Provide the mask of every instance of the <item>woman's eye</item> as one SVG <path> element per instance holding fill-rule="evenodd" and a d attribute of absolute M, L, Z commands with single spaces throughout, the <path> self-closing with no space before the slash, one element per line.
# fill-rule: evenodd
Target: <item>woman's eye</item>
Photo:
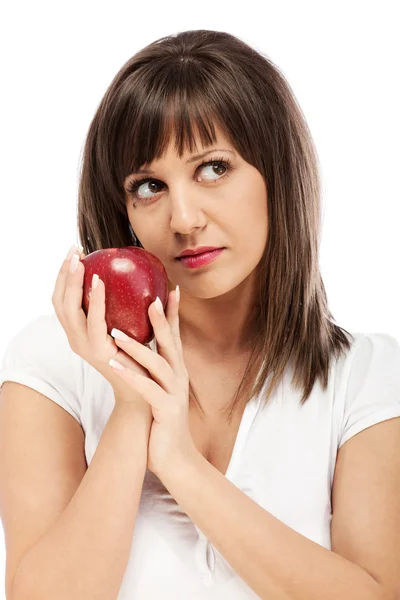
<path fill-rule="evenodd" d="M 227 170 L 227 167 L 222 164 L 214 162 L 214 163 L 206 165 L 205 165 L 203 170 L 209 170 L 209 175 L 216 175 L 220 176 L 218 178 L 222 177 L 224 175 L 224 171 L 223 173 L 215 173 L 215 168 L 218 170 L 222 168 L 223 169 Z"/>
<path fill-rule="evenodd" d="M 162 188 L 163 184 L 153 179 L 145 178 L 131 181 L 127 190 L 130 195 L 133 196 L 138 203 L 148 203 L 148 201 L 153 199 L 154 195 L 160 192 L 160 188 Z M 199 166 L 198 171 L 206 173 L 200 178 L 211 183 L 217 182 L 221 179 L 229 175 L 231 168 L 231 164 L 229 160 L 213 160 Z M 217 177 L 213 177 L 214 174 Z M 220 172 L 222 168 L 222 173 Z"/>

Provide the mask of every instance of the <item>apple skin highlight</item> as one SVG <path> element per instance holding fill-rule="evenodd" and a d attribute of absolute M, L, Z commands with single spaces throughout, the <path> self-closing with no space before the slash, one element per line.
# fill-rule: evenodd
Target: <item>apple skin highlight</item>
<path fill-rule="evenodd" d="M 165 311 L 168 300 L 168 279 L 166 271 L 160 260 L 153 254 L 141 248 L 134 246 L 127 246 L 120 248 L 109 248 L 96 251 L 84 257 L 81 261 L 85 269 L 83 286 L 82 307 L 87 317 L 92 283 L 92 277 L 95 272 L 105 284 L 105 318 L 108 335 L 115 328 L 120 330 L 130 337 L 143 344 L 148 344 L 154 337 L 154 332 L 148 314 L 148 309 L 151 303 L 155 301 L 158 295 L 162 303 Z"/>

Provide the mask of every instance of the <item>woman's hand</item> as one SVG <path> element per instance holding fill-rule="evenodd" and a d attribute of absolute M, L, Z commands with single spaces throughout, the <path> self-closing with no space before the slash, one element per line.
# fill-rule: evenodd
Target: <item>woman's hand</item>
<path fill-rule="evenodd" d="M 189 376 L 184 362 L 179 325 L 179 300 L 176 295 L 176 291 L 170 291 L 167 307 L 167 316 L 158 312 L 154 301 L 149 307 L 148 314 L 154 330 L 157 343 L 157 353 L 127 336 L 127 341 L 118 340 L 115 335 L 115 343 L 150 373 L 151 378 L 146 377 L 127 366 L 122 370 L 113 369 L 123 382 L 144 399 L 151 408 L 154 419 L 150 431 L 147 468 L 158 476 L 162 474 L 163 470 L 169 468 L 182 458 L 188 458 L 198 452 L 190 432 L 189 423 Z"/>
<path fill-rule="evenodd" d="M 109 364 L 109 359 L 115 359 L 145 379 L 150 377 L 148 372 L 115 344 L 113 339 L 107 332 L 107 326 L 105 320 L 105 284 L 99 279 L 97 288 L 92 288 L 87 318 L 82 308 L 84 269 L 83 263 L 78 260 L 76 272 L 71 273 L 69 269 L 72 255 L 76 254 L 81 260 L 86 256 L 75 247 L 75 253 L 72 248 L 68 256 L 64 261 L 59 272 L 52 297 L 52 302 L 57 316 L 66 333 L 71 349 L 104 376 L 113 387 L 116 403 L 126 402 L 132 403 L 151 414 L 151 410 L 141 397 L 133 388 L 125 383 L 120 377 L 116 376 Z"/>

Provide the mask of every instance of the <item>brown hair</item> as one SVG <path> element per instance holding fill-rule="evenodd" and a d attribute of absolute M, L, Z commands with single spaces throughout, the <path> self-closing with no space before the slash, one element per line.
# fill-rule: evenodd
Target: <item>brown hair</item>
<path fill-rule="evenodd" d="M 98 107 L 89 129 L 84 148 L 78 198 L 78 222 L 80 241 L 86 254 L 105 248 L 140 244 L 131 227 L 127 214 L 124 181 L 129 174 L 161 157 L 174 132 L 176 152 L 182 158 L 184 146 L 195 150 L 194 128 L 205 146 L 216 142 L 213 124 L 217 123 L 239 154 L 262 174 L 268 189 L 268 238 L 264 254 L 258 266 L 259 298 L 254 314 L 255 334 L 252 353 L 237 393 L 228 408 L 231 418 L 243 386 L 248 385 L 253 366 L 260 360 L 262 366 L 245 401 L 260 393 L 267 378 L 272 377 L 266 392 L 266 402 L 281 379 L 287 365 L 291 362 L 293 366 L 292 386 L 303 391 L 301 406 L 309 397 L 316 380 L 320 378 L 324 391 L 327 387 L 331 359 L 350 349 L 351 344 L 345 333 L 354 339 L 350 333 L 333 323 L 318 263 L 321 211 L 320 203 L 321 189 L 318 158 L 306 120 L 284 76 L 268 58 L 231 34 L 206 30 L 192 30 L 161 38 L 141 50 L 125 63 L 112 81 Z M 190 398 L 202 409 L 191 383 Z"/>

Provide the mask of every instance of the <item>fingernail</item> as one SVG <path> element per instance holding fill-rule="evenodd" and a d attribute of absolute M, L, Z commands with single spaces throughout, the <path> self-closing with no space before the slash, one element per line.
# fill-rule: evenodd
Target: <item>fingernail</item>
<path fill-rule="evenodd" d="M 78 254 L 74 254 L 71 260 L 69 269 L 70 273 L 74 273 L 77 271 L 79 262 L 79 258 Z"/>
<path fill-rule="evenodd" d="M 92 288 L 94 289 L 96 288 L 98 284 L 99 278 L 98 274 L 94 273 L 92 277 Z"/>
<path fill-rule="evenodd" d="M 113 328 L 111 332 L 111 336 L 121 341 L 128 342 L 132 340 L 125 334 L 121 331 L 117 329 Z"/>
<path fill-rule="evenodd" d="M 67 260 L 69 260 L 73 255 L 76 251 L 77 249 L 76 245 L 72 245 L 70 249 L 67 254 L 66 259 Z"/>
<path fill-rule="evenodd" d="M 176 300 L 178 304 L 180 300 L 180 289 L 178 284 L 176 287 Z"/>
<path fill-rule="evenodd" d="M 161 302 L 161 301 L 157 295 L 157 297 L 155 301 L 155 307 L 157 311 L 160 315 L 163 315 L 164 313 L 163 306 Z"/>
<path fill-rule="evenodd" d="M 112 359 L 110 359 L 109 364 L 110 366 L 115 368 L 115 369 L 123 371 L 124 369 L 124 367 L 118 362 Z"/>

